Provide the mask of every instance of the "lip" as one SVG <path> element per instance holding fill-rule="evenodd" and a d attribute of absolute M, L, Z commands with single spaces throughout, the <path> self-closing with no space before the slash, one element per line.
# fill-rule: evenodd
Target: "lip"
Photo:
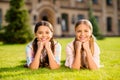
<path fill-rule="evenodd" d="M 86 37 L 79 37 L 79 40 L 83 42 L 86 40 Z"/>
<path fill-rule="evenodd" d="M 84 37 L 78 37 L 82 40 L 84 40 L 86 38 Z"/>
<path fill-rule="evenodd" d="M 41 38 L 41 41 L 49 41 L 51 39 L 48 37 L 44 37 L 46 38 Z"/>
<path fill-rule="evenodd" d="M 41 41 L 46 41 L 48 39 L 46 38 L 42 38 Z"/>

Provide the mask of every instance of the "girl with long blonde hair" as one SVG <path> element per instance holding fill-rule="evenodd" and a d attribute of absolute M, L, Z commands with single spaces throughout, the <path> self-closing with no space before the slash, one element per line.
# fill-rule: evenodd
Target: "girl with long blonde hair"
<path fill-rule="evenodd" d="M 98 46 L 92 33 L 93 31 L 92 25 L 89 20 L 85 19 L 81 19 L 83 20 L 80 20 L 76 23 L 75 28 L 75 37 L 74 41 L 73 41 L 69 43 L 68 44 L 66 48 L 66 59 L 65 66 L 66 66 L 73 69 L 78 69 L 78 70 L 82 68 L 87 68 L 91 70 L 94 70 L 99 68 L 100 66 L 100 62 L 99 57 L 100 51 Z"/>

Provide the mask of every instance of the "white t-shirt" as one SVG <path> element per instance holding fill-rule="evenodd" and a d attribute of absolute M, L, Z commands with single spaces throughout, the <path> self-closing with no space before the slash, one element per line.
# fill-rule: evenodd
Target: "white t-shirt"
<path fill-rule="evenodd" d="M 34 58 L 34 54 L 32 46 L 32 42 L 30 42 L 26 47 L 26 54 L 27 62 L 27 66 L 29 66 L 31 62 L 32 62 Z M 55 47 L 54 56 L 57 63 L 60 64 L 61 56 L 61 47 L 60 43 L 56 42 L 55 45 Z"/>
<path fill-rule="evenodd" d="M 74 58 L 74 51 L 73 42 L 75 41 L 73 41 L 69 43 L 68 44 L 66 47 L 66 57 L 65 66 L 69 67 L 70 68 L 71 68 Z M 93 59 L 97 66 L 100 67 L 100 58 L 99 57 L 100 51 L 99 47 L 95 41 L 94 43 L 94 52 Z"/>

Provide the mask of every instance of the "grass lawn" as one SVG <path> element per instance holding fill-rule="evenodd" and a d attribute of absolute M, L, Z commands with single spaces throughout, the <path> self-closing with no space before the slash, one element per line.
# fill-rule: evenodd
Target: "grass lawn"
<path fill-rule="evenodd" d="M 108 37 L 103 40 L 99 40 L 97 41 L 100 47 L 101 51 L 100 57 L 101 61 L 101 65 L 102 63 L 104 66 L 104 67 L 99 69 L 99 70 L 92 71 L 85 69 L 87 70 L 72 70 L 68 68 L 64 67 L 65 57 L 66 56 L 65 52 L 65 48 L 66 44 L 72 40 L 74 39 L 72 38 L 65 38 L 57 39 L 61 44 L 62 45 L 61 68 L 57 70 L 51 70 L 46 68 L 42 68 L 37 70 L 31 70 L 23 67 L 26 61 L 25 54 L 25 48 L 26 44 L 22 44 L 4 45 L 1 43 L 0 44 L 0 80 L 120 80 L 120 41 L 120 37 Z"/>

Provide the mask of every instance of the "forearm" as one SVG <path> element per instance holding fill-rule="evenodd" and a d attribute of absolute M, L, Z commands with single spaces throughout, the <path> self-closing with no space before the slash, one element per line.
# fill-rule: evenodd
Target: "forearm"
<path fill-rule="evenodd" d="M 58 69 L 60 66 L 61 65 L 57 63 L 53 54 L 51 50 L 46 51 L 48 52 L 49 64 L 51 69 Z"/>
<path fill-rule="evenodd" d="M 30 65 L 29 68 L 32 69 L 38 69 L 40 64 L 40 52 L 37 51 L 37 52 L 34 59 Z"/>
<path fill-rule="evenodd" d="M 71 68 L 74 69 L 80 69 L 81 63 L 81 56 L 80 51 L 77 51 L 75 57 Z"/>
<path fill-rule="evenodd" d="M 92 70 L 94 70 L 98 68 L 96 64 L 93 59 L 93 57 L 90 50 L 88 50 L 86 51 L 87 55 L 86 53 L 87 58 L 88 68 Z"/>

